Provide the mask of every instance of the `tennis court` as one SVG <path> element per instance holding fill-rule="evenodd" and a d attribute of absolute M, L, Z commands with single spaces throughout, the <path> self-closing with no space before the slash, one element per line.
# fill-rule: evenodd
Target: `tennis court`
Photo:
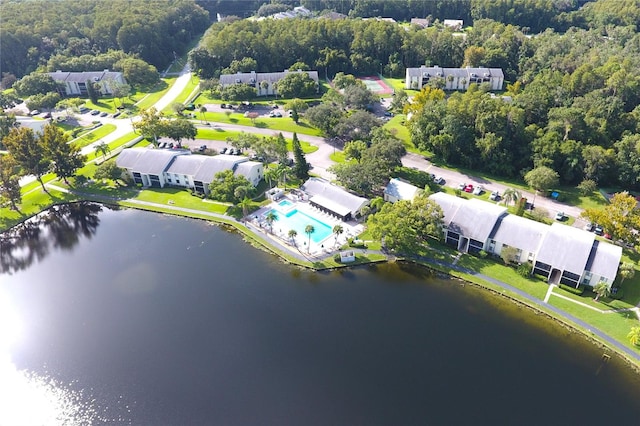
<path fill-rule="evenodd" d="M 370 91 L 376 94 L 393 94 L 393 89 L 386 84 L 380 78 L 376 77 L 362 77 L 358 79 L 360 79 L 366 86 Z"/>

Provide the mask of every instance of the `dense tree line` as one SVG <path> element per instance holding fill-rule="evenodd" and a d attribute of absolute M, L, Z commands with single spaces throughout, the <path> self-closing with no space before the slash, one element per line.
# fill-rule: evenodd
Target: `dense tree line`
<path fill-rule="evenodd" d="M 113 50 L 119 50 L 127 54 L 132 54 L 161 69 L 165 67 L 174 59 L 174 55 L 183 53 L 188 43 L 204 31 L 209 24 L 209 14 L 192 0 L 150 0 L 136 1 L 114 0 L 107 1 L 93 0 L 82 1 L 68 0 L 50 1 L 44 0 L 2 1 L 2 26 L 0 30 L 0 71 L 21 77 L 45 65 L 54 57 L 54 65 L 85 55 L 93 56 Z"/>

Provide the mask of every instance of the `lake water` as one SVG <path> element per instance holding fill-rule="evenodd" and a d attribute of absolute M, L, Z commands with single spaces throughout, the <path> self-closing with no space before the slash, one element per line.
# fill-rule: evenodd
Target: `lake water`
<path fill-rule="evenodd" d="M 424 269 L 395 264 L 359 268 L 329 273 L 314 273 L 289 266 L 245 243 L 238 235 L 199 221 L 128 210 L 113 211 L 93 205 L 76 205 L 42 218 L 39 224 L 3 237 L 0 267 L 0 424 L 263 425 L 297 425 L 532 424 L 636 424 L 640 414 L 640 378 L 614 356 L 607 364 L 601 360 L 602 351 L 575 334 L 526 309 L 454 281 L 437 279 Z"/>

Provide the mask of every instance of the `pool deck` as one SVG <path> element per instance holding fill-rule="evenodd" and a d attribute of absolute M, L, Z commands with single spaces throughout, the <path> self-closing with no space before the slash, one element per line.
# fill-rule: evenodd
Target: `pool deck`
<path fill-rule="evenodd" d="M 254 212 L 249 217 L 247 222 L 256 227 L 263 230 L 271 236 L 273 241 L 288 250 L 302 250 L 311 256 L 316 256 L 325 255 L 330 253 L 337 252 L 337 247 L 346 244 L 348 238 L 357 236 L 364 230 L 364 226 L 356 221 L 345 222 L 335 216 L 326 213 L 312 206 L 307 200 L 295 199 L 291 196 L 285 195 L 285 196 Z M 338 238 L 337 243 L 334 234 L 331 234 L 323 240 L 318 242 L 311 240 L 310 247 L 307 247 L 309 240 L 308 236 L 299 234 L 292 240 L 288 235 L 289 229 L 283 229 L 274 223 L 270 232 L 269 226 L 264 218 L 265 213 L 273 209 L 283 213 L 295 209 L 315 219 L 328 225 L 332 228 L 336 225 L 341 225 L 344 231 Z M 278 204 L 285 200 L 289 201 L 293 205 L 284 207 Z"/>

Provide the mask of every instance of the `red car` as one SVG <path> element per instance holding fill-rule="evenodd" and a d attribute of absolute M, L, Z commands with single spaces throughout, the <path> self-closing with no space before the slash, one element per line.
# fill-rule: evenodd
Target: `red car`
<path fill-rule="evenodd" d="M 464 192 L 471 193 L 472 193 L 474 188 L 473 185 L 469 184 L 464 188 Z"/>

